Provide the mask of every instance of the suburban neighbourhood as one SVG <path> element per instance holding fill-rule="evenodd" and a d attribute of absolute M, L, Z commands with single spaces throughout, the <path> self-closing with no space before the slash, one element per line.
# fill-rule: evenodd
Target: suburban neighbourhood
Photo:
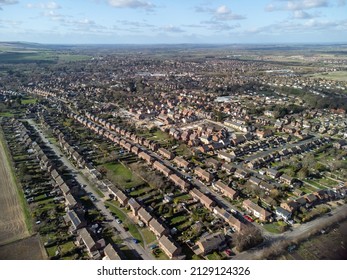
<path fill-rule="evenodd" d="M 245 257 L 249 249 L 269 248 L 269 252 L 261 258 L 276 258 L 287 253 L 310 235 L 328 231 L 346 213 L 347 177 L 347 81 L 329 79 L 329 74 L 346 71 L 347 57 L 343 55 L 323 56 L 319 51 L 309 56 L 303 51 L 300 63 L 287 61 L 293 54 L 291 50 L 270 55 L 265 50 L 261 57 L 257 52 L 224 48 L 207 50 L 188 50 L 190 57 L 175 57 L 146 49 L 135 50 L 125 54 L 122 49 L 96 52 L 85 51 L 86 59 L 44 65 L 45 70 L 40 69 L 39 64 L 30 65 L 36 75 L 2 75 L 0 81 L 0 113 L 1 135 L 20 193 L 31 233 L 36 232 L 43 247 L 43 257 L 53 259 L 83 259 L 106 260 L 143 259 L 204 260 L 236 259 Z M 0 70 L 13 71 L 9 63 Z M 270 250 L 275 243 L 281 245 L 274 251 Z M 70 55 L 80 55 L 71 50 Z"/>

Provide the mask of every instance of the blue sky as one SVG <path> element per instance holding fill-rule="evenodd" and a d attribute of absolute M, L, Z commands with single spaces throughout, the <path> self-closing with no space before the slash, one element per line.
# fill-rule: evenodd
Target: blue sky
<path fill-rule="evenodd" d="M 49 1 L 41 0 L 0 0 L 0 41 L 25 41 L 43 43 L 69 43 L 78 44 L 93 43 L 122 44 L 135 43 L 139 44 L 176 43 L 314 43 L 347 42 L 347 0 L 209 0 L 61 0 Z"/>

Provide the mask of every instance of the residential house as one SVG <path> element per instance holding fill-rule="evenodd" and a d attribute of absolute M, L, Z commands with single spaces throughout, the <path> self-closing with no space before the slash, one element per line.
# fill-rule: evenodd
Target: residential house
<path fill-rule="evenodd" d="M 280 204 L 281 208 L 282 208 L 292 213 L 296 211 L 300 206 L 299 205 L 296 201 L 286 201 L 288 202 L 283 202 Z"/>
<path fill-rule="evenodd" d="M 100 255 L 98 251 L 99 247 L 98 243 L 94 241 L 94 240 L 89 233 L 86 228 L 82 228 L 78 233 L 77 242 L 81 247 L 81 245 L 85 246 L 89 256 L 94 259 L 99 259 L 100 257 Z"/>
<path fill-rule="evenodd" d="M 236 191 L 225 184 L 221 181 L 220 180 L 215 183 L 214 184 L 214 188 L 215 188 L 219 191 L 224 195 L 229 198 L 233 200 L 237 198 L 237 196 L 238 196 Z"/>
<path fill-rule="evenodd" d="M 267 170 L 267 175 L 272 178 L 274 178 L 274 179 L 279 177 L 280 176 L 280 172 L 279 171 L 275 169 L 270 168 L 268 169 Z"/>
<path fill-rule="evenodd" d="M 120 204 L 121 207 L 123 207 L 127 205 L 129 199 L 122 191 L 115 188 L 111 188 L 116 191 L 111 192 L 114 194 L 114 195 L 116 199 Z"/>
<path fill-rule="evenodd" d="M 225 171 L 230 174 L 234 172 L 236 169 L 235 167 L 230 164 L 225 163 L 223 164 L 222 164 L 221 168 L 224 172 Z"/>
<path fill-rule="evenodd" d="M 111 244 L 108 244 L 104 249 L 104 256 L 103 260 L 121 260 L 121 257 L 119 255 L 116 251 Z"/>
<path fill-rule="evenodd" d="M 78 205 L 78 204 L 74 197 L 73 197 L 70 193 L 66 195 L 65 198 L 65 204 L 67 208 L 71 210 L 72 209 L 76 208 Z"/>
<path fill-rule="evenodd" d="M 78 230 L 86 226 L 87 224 L 85 220 L 82 216 L 81 214 L 76 214 L 78 213 L 73 210 L 69 210 L 64 217 L 65 223 L 69 225 L 70 225 L 69 231 L 70 233 L 74 233 Z"/>
<path fill-rule="evenodd" d="M 155 160 L 153 157 L 146 152 L 142 151 L 144 152 L 140 152 L 138 156 L 140 157 L 138 158 L 145 160 L 148 164 L 152 164 Z"/>
<path fill-rule="evenodd" d="M 205 170 L 199 167 L 197 167 L 194 171 L 194 172 L 198 177 L 207 182 L 211 182 L 213 178 L 212 174 Z"/>
<path fill-rule="evenodd" d="M 183 179 L 178 176 L 179 175 L 173 174 L 169 176 L 170 180 L 177 186 L 180 187 L 181 190 L 185 191 L 189 189 L 190 185 L 190 184 Z"/>
<path fill-rule="evenodd" d="M 138 211 L 138 216 L 141 220 L 146 226 L 149 226 L 149 223 L 153 217 L 152 216 L 145 208 L 140 208 Z"/>
<path fill-rule="evenodd" d="M 166 149 L 164 148 L 159 148 L 158 151 L 158 153 L 164 157 L 169 160 L 172 160 L 174 158 L 174 154 Z"/>
<path fill-rule="evenodd" d="M 219 158 L 227 162 L 229 162 L 229 163 L 234 161 L 236 157 L 224 151 L 219 151 L 218 154 L 218 158 Z"/>
<path fill-rule="evenodd" d="M 203 237 L 197 242 L 196 241 L 196 245 L 194 248 L 194 253 L 198 255 L 205 255 L 211 252 L 219 249 L 225 245 L 225 238 L 224 234 L 218 232 L 216 233 L 209 234 Z"/>
<path fill-rule="evenodd" d="M 281 175 L 279 179 L 281 179 L 279 180 L 285 184 L 290 185 L 294 182 L 294 178 L 291 177 L 285 174 Z"/>
<path fill-rule="evenodd" d="M 167 177 L 169 177 L 173 172 L 173 171 L 163 164 L 158 161 L 155 161 L 153 164 L 153 168 L 154 168 L 162 173 Z"/>
<path fill-rule="evenodd" d="M 176 258 L 181 254 L 181 248 L 177 245 L 176 245 L 174 241 L 171 240 L 168 236 L 164 235 L 160 237 L 159 242 L 159 246 L 164 253 L 171 259 Z"/>
<path fill-rule="evenodd" d="M 137 216 L 138 214 L 138 212 L 141 207 L 139 203 L 133 198 L 131 198 L 128 200 L 128 204 L 134 216 Z"/>
<path fill-rule="evenodd" d="M 205 165 L 212 168 L 216 170 L 219 169 L 220 165 L 221 167 L 221 163 L 220 162 L 213 158 L 208 158 L 207 160 L 206 158 Z"/>
<path fill-rule="evenodd" d="M 251 174 L 247 171 L 243 169 L 239 168 L 237 168 L 234 174 L 235 177 L 243 179 L 248 178 L 250 175 Z"/>
<path fill-rule="evenodd" d="M 183 157 L 176 156 L 173 161 L 176 165 L 185 169 L 187 169 L 187 168 L 191 167 L 191 163 L 182 158 Z"/>
<path fill-rule="evenodd" d="M 256 186 L 259 186 L 262 181 L 262 180 L 256 177 L 252 176 L 253 177 L 250 177 L 248 181 L 252 184 Z"/>
<path fill-rule="evenodd" d="M 248 211 L 252 213 L 254 216 L 258 218 L 262 221 L 266 221 L 270 219 L 271 215 L 271 213 L 266 210 L 258 205 L 254 203 L 250 200 L 245 200 L 243 203 L 243 207 Z"/>
<path fill-rule="evenodd" d="M 149 225 L 150 230 L 153 232 L 158 239 L 164 235 L 167 235 L 168 233 L 168 229 L 163 226 L 162 223 L 157 220 L 157 219 L 154 218 L 150 220 Z"/>
<path fill-rule="evenodd" d="M 288 211 L 285 209 L 281 207 L 277 207 L 275 212 L 277 216 L 278 217 L 284 220 L 284 221 L 288 221 L 291 218 L 292 214 L 290 211 Z"/>
<path fill-rule="evenodd" d="M 208 197 L 197 189 L 195 188 L 193 188 L 189 193 L 193 198 L 194 200 L 198 201 L 206 207 L 206 208 L 211 209 L 215 204 L 215 202 Z"/>

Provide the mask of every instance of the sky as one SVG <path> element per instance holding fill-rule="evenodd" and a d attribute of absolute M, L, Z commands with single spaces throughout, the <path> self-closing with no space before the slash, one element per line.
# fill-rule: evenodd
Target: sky
<path fill-rule="evenodd" d="M 168 44 L 191 43 L 226 44 L 304 43 L 347 43 L 347 0 L 208 0 L 73 0 L 0 0 L 0 41 L 15 41 L 57 44 Z"/>

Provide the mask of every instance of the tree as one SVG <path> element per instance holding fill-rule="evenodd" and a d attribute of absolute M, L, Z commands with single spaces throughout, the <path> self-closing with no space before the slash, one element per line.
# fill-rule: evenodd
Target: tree
<path fill-rule="evenodd" d="M 247 225 L 242 231 L 237 233 L 235 239 L 234 238 L 236 249 L 241 252 L 242 251 L 247 250 L 263 242 L 263 237 L 260 230 L 256 227 L 252 225 Z"/>
<path fill-rule="evenodd" d="M 304 168 L 301 168 L 297 175 L 298 175 L 298 178 L 303 179 L 307 178 L 309 175 L 309 171 L 307 167 L 302 167 Z"/>

